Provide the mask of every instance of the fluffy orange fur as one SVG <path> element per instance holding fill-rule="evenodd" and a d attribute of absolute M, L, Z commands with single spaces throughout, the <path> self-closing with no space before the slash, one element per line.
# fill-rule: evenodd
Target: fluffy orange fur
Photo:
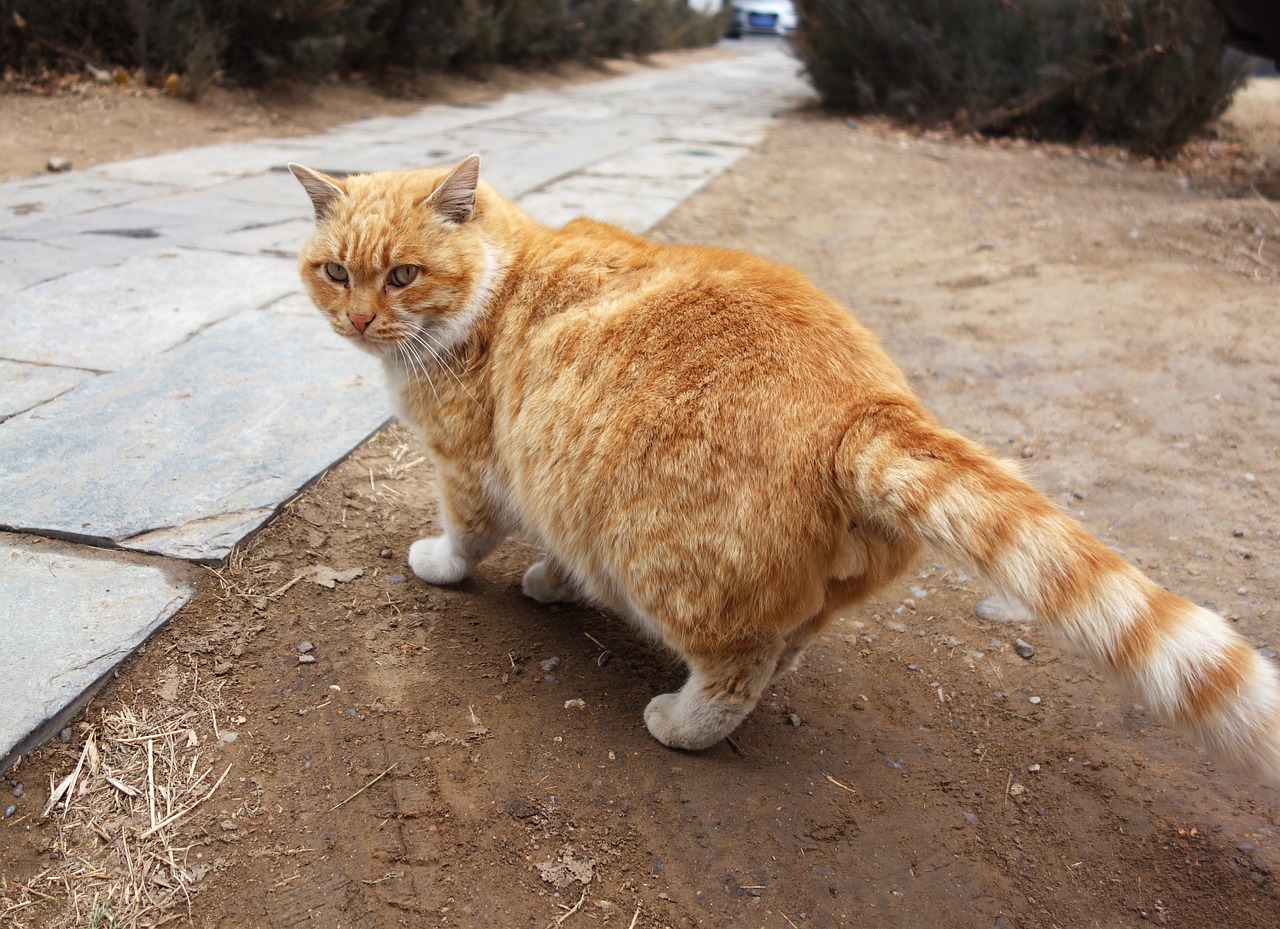
<path fill-rule="evenodd" d="M 702 749 L 732 733 L 772 680 L 794 668 L 805 646 L 840 611 L 903 573 L 926 545 L 979 572 L 1000 594 L 1018 600 L 1161 716 L 1179 724 L 1235 766 L 1280 784 L 1280 673 L 1217 616 L 1163 590 L 1074 523 L 1002 461 L 942 426 L 922 407 L 876 337 L 796 271 L 748 255 L 709 247 L 664 246 L 592 221 L 577 220 L 556 231 L 539 225 L 480 181 L 475 156 L 452 169 L 333 178 L 293 165 L 315 208 L 318 228 L 301 253 L 301 277 L 335 331 L 382 359 L 399 413 L 418 433 L 436 463 L 444 534 L 410 546 L 409 565 L 428 584 L 455 584 L 510 534 L 527 537 L 547 552 L 525 575 L 524 592 L 541 602 L 585 598 L 610 606 L 677 653 L 691 672 L 679 692 L 654 696 L 644 715 L 651 735 L 669 746 Z"/>

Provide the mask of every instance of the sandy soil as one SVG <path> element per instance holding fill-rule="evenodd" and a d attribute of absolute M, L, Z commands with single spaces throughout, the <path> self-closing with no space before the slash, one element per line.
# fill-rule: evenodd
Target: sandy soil
<path fill-rule="evenodd" d="M 1230 774 L 1111 689 L 1033 626 L 976 615 L 984 590 L 958 570 L 926 560 L 906 581 L 840 621 L 732 739 L 699 755 L 666 751 L 646 735 L 640 713 L 652 694 L 679 685 L 682 670 L 602 611 L 534 605 L 519 594 L 520 575 L 537 553 L 511 542 L 457 590 L 418 584 L 403 563 L 408 543 L 435 530 L 430 468 L 405 432 L 384 431 L 297 500 L 222 571 L 203 575 L 197 599 L 125 666 L 70 734 L 7 775 L 27 789 L 18 815 L 0 825 L 0 900 L 33 902 L 10 918 L 32 926 L 57 924 L 64 887 L 35 881 L 46 901 L 17 886 L 56 869 L 68 854 L 100 857 L 100 876 L 81 870 L 82 904 L 127 866 L 108 855 L 118 823 L 40 818 L 50 785 L 71 770 L 103 714 L 125 707 L 163 719 L 181 712 L 199 740 L 180 757 L 227 779 L 183 819 L 170 847 L 192 879 L 190 901 L 169 912 L 198 926 L 771 927 L 1275 927 L 1280 916 L 1280 793 Z M 875 329 L 943 420 L 1023 463 L 1046 493 L 1166 586 L 1226 613 L 1258 647 L 1280 647 L 1280 541 L 1272 517 L 1280 500 L 1280 329 L 1275 322 L 1280 207 L 1261 196 L 1276 179 L 1280 93 L 1267 81 L 1251 90 L 1220 140 L 1198 146 L 1176 165 L 1132 164 L 1115 152 L 977 142 L 805 112 L 782 121 L 762 147 L 663 222 L 658 237 L 741 246 L 802 268 Z M 1029 660 L 1014 652 L 1017 637 L 1035 647 Z"/>

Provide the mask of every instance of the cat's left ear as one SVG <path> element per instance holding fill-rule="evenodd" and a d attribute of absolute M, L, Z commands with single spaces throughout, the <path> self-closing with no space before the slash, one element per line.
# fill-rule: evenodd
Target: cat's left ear
<path fill-rule="evenodd" d="M 474 214 L 476 198 L 476 189 L 479 177 L 480 157 L 477 153 L 469 156 L 453 169 L 436 190 L 424 201 L 424 205 L 433 207 L 447 220 L 455 224 L 461 224 L 470 220 Z"/>
<path fill-rule="evenodd" d="M 295 163 L 289 163 L 289 169 L 302 185 L 311 199 L 317 222 L 321 221 L 328 216 L 335 201 L 344 196 L 346 192 L 339 181 L 322 173 Z"/>

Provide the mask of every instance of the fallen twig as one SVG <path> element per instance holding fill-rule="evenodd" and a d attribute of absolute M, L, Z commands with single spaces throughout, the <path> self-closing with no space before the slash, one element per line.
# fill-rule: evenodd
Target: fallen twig
<path fill-rule="evenodd" d="M 210 798 L 221 784 L 229 772 L 232 765 L 228 764 L 223 773 L 211 788 L 207 794 L 185 807 L 165 818 L 140 835 L 139 839 L 144 839 L 152 834 L 186 816 L 197 807 Z"/>
<path fill-rule="evenodd" d="M 344 805 L 348 802 L 361 794 L 374 784 L 380 780 L 396 767 L 398 763 L 392 763 L 388 768 L 383 771 L 358 790 L 329 809 L 327 812 L 332 812 Z"/>
<path fill-rule="evenodd" d="M 553 920 L 553 923 L 548 924 L 548 929 L 553 925 L 558 926 L 562 925 L 566 920 L 580 909 L 587 895 L 587 888 L 584 887 L 581 895 L 576 904 L 566 912 Z"/>
<path fill-rule="evenodd" d="M 857 794 L 856 789 L 844 784 L 827 773 L 825 776 L 827 780 L 836 786 L 850 793 Z"/>

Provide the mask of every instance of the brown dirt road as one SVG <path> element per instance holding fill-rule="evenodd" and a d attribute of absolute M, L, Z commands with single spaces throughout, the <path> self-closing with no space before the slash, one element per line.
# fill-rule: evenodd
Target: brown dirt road
<path fill-rule="evenodd" d="M 182 758 L 227 779 L 184 819 L 170 849 L 192 878 L 190 899 L 168 913 L 200 927 L 762 927 L 1268 927 L 1280 922 L 1280 793 L 1233 776 L 1119 696 L 1031 625 L 978 617 L 982 588 L 951 566 L 926 561 L 903 583 L 842 620 L 728 742 L 698 755 L 666 751 L 645 733 L 640 714 L 651 695 L 680 684 L 681 668 L 601 611 L 540 606 L 519 595 L 520 575 L 537 553 L 512 542 L 454 591 L 418 584 L 403 563 L 409 542 L 434 530 L 430 469 L 403 430 L 389 429 L 317 483 L 217 575 L 202 575 L 198 597 L 98 697 L 67 744 L 38 751 L 7 777 L 26 784 L 28 806 L 0 827 L 0 899 L 37 901 L 9 918 L 29 926 L 60 924 L 62 884 L 35 882 L 46 902 L 16 887 L 78 855 L 108 876 L 124 867 L 106 854 L 123 822 L 40 819 L 49 784 L 70 770 L 101 715 L 127 706 L 197 731 Z M 1280 648 L 1280 506 L 1280 327 L 1275 323 L 1280 207 L 1261 196 L 1276 179 L 1279 95 L 1267 81 L 1238 108 L 1247 156 L 1226 163 L 1206 144 L 1176 166 L 1135 165 L 1110 152 L 970 141 L 802 112 L 781 122 L 762 147 L 663 222 L 659 238 L 740 246 L 803 269 L 874 328 L 943 421 L 1022 462 L 1040 488 L 1163 584 L 1228 615 L 1253 644 Z M 361 574 L 326 586 L 294 576 L 315 564 Z M 81 904 L 111 881 L 80 870 Z M 1030 660 L 1014 653 L 1016 637 L 1035 646 Z"/>

